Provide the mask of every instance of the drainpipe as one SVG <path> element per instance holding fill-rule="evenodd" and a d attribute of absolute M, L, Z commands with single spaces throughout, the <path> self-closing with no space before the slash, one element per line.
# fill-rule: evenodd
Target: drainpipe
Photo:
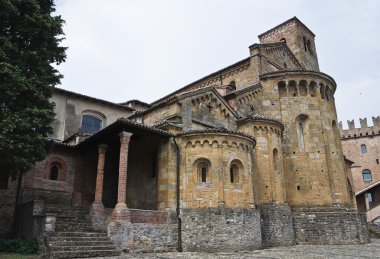
<path fill-rule="evenodd" d="M 176 214 L 178 222 L 178 246 L 177 248 L 179 252 L 182 252 L 182 245 L 181 230 L 182 224 L 180 214 L 180 150 L 175 138 L 173 136 L 173 140 L 176 148 Z"/>

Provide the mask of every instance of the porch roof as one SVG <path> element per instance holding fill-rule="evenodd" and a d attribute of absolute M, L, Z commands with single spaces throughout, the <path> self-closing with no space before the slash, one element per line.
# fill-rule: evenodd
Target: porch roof
<path fill-rule="evenodd" d="M 105 143 L 112 139 L 114 139 L 120 132 L 125 131 L 133 134 L 140 135 L 146 135 L 147 133 L 161 138 L 169 138 L 175 136 L 169 132 L 149 126 L 124 118 L 120 118 L 114 122 L 95 134 L 76 145 L 76 148 L 80 149 L 85 148 L 91 145 Z"/>
<path fill-rule="evenodd" d="M 380 181 L 376 182 L 370 185 L 356 193 L 355 192 L 355 196 L 357 196 L 363 193 L 372 189 L 373 188 L 378 187 L 376 186 L 380 185 Z"/>

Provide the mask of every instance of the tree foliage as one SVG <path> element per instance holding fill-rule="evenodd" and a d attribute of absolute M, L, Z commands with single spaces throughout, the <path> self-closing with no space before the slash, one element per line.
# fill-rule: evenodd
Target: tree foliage
<path fill-rule="evenodd" d="M 60 46 L 64 34 L 62 28 L 64 21 L 58 16 L 51 14 L 55 11 L 53 0 L 0 0 L 0 173 L 16 173 L 26 171 L 34 161 L 43 159 L 47 153 L 48 142 L 47 137 L 51 130 L 51 124 L 54 118 L 54 105 L 49 102 L 54 86 L 60 83 L 61 74 L 51 65 L 60 63 L 65 61 L 65 47 Z"/>

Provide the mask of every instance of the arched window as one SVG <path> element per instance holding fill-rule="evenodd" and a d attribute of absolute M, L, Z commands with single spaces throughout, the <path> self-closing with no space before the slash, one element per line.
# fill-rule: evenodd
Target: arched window
<path fill-rule="evenodd" d="M 303 80 L 302 79 L 299 83 L 299 90 L 300 96 L 307 96 L 308 94 L 307 85 L 307 81 Z"/>
<path fill-rule="evenodd" d="M 320 90 L 321 98 L 324 99 L 325 99 L 325 87 L 323 83 L 320 83 Z"/>
<path fill-rule="evenodd" d="M 367 149 L 365 144 L 361 144 L 361 153 L 366 153 L 367 151 Z"/>
<path fill-rule="evenodd" d="M 311 97 L 315 97 L 316 96 L 317 88 L 317 83 L 315 81 L 311 81 L 309 85 L 309 92 Z"/>
<path fill-rule="evenodd" d="M 287 96 L 286 83 L 284 81 L 280 81 L 277 85 L 278 86 L 279 96 L 281 97 L 285 97 Z"/>
<path fill-rule="evenodd" d="M 303 43 L 305 52 L 308 52 L 308 46 L 306 37 L 303 37 Z"/>
<path fill-rule="evenodd" d="M 300 114 L 296 119 L 296 127 L 298 142 L 300 150 L 304 150 L 305 148 L 305 137 L 304 139 L 306 123 L 308 118 L 308 116 L 303 114 Z"/>
<path fill-rule="evenodd" d="M 293 96 L 293 97 L 297 96 L 296 81 L 293 80 L 289 82 L 288 87 L 288 92 L 289 96 Z"/>
<path fill-rule="evenodd" d="M 372 180 L 372 175 L 370 170 L 366 169 L 362 171 L 363 181 L 366 182 L 371 182 Z"/>
<path fill-rule="evenodd" d="M 237 183 L 238 181 L 238 177 L 239 169 L 237 165 L 236 164 L 232 164 L 230 168 L 230 182 L 233 183 Z"/>
<path fill-rule="evenodd" d="M 195 175 L 194 181 L 200 183 L 206 183 L 211 182 L 211 171 L 210 173 L 211 164 L 209 160 L 204 158 L 199 158 L 201 159 L 197 159 L 194 163 L 193 166 L 195 173 L 194 177 Z"/>
<path fill-rule="evenodd" d="M 234 81 L 232 81 L 227 85 L 233 87 L 235 90 L 236 88 L 236 82 Z"/>
<path fill-rule="evenodd" d="M 62 158 L 58 157 L 49 157 L 47 161 L 45 169 L 44 178 L 49 180 L 58 181 L 66 181 L 66 175 L 67 169 L 66 164 Z"/>
<path fill-rule="evenodd" d="M 87 114 L 86 114 L 82 116 L 82 121 L 81 130 L 87 132 L 91 133 L 95 133 L 102 129 L 102 119 L 93 115 Z"/>

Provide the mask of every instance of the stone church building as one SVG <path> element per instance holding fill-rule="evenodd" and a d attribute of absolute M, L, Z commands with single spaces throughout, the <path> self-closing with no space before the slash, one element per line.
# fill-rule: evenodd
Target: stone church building
<path fill-rule="evenodd" d="M 150 104 L 135 100 L 117 104 L 56 88 L 51 101 L 55 103 L 56 116 L 51 137 L 56 143 L 46 159 L 37 163 L 24 175 L 21 190 L 21 203 L 17 217 L 20 235 L 37 237 L 43 249 L 55 257 L 115 255 L 121 251 L 137 252 L 181 250 L 186 251 L 232 251 L 260 249 L 264 247 L 304 244 L 349 244 L 369 242 L 365 216 L 353 209 L 348 187 L 334 98 L 337 85 L 333 78 L 319 70 L 314 33 L 295 17 L 259 35 L 259 43 L 249 46 L 248 57 L 202 78 Z M 79 237 L 100 238 L 106 243 L 91 247 Z M 8 181 L 6 192 L 14 192 L 16 183 Z M 2 231 L 9 230 L 9 223 L 3 221 Z"/>

